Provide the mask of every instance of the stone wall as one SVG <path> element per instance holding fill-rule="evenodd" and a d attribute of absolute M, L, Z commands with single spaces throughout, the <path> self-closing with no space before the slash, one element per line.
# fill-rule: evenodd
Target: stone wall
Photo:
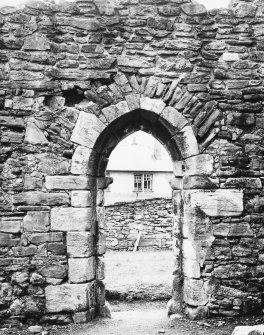
<path fill-rule="evenodd" d="M 57 4 L 32 0 L 21 9 L 6 7 L 0 9 L 0 121 L 1 125 L 0 256 L 0 317 L 6 320 L 11 316 L 21 320 L 37 316 L 42 321 L 61 322 L 84 322 L 99 314 L 105 316 L 108 312 L 104 291 L 104 267 L 103 258 L 106 248 L 103 191 L 111 181 L 105 175 L 108 157 L 115 146 L 128 135 L 140 129 L 150 133 L 166 147 L 174 163 L 174 176 L 172 180 L 174 224 L 173 230 L 174 270 L 173 291 L 168 313 L 184 311 L 192 318 L 215 314 L 233 315 L 260 311 L 262 307 L 264 269 L 263 264 L 264 243 L 263 224 L 264 195 L 263 190 L 264 164 L 263 70 L 264 58 L 264 6 L 261 0 L 233 0 L 231 9 L 214 10 L 207 12 L 203 6 L 186 0 L 79 0 L 74 3 Z"/>
<path fill-rule="evenodd" d="M 171 249 L 172 241 L 173 218 L 172 203 L 171 199 L 150 199 L 148 200 L 142 200 L 131 202 L 118 203 L 110 206 L 105 206 L 106 228 L 106 241 L 107 249 L 114 250 L 133 250 L 139 233 L 141 233 L 138 246 L 138 250 L 162 250 Z"/>

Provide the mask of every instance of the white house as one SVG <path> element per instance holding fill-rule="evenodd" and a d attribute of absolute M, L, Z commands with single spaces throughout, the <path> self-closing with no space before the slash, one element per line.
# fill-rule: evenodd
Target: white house
<path fill-rule="evenodd" d="M 172 177 L 172 162 L 167 152 L 159 142 L 150 135 L 140 131 L 129 136 L 116 147 L 110 156 L 107 168 L 107 175 L 113 177 L 113 182 L 105 193 L 105 201 L 106 205 L 112 204 L 116 202 L 131 201 L 138 199 L 144 199 L 170 197 L 172 192 L 169 181 Z"/>

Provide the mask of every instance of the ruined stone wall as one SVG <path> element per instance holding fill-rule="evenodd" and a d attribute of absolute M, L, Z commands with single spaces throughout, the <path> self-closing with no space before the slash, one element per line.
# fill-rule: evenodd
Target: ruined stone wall
<path fill-rule="evenodd" d="M 105 207 L 106 233 L 106 243 L 107 249 L 114 250 L 133 250 L 139 233 L 141 233 L 138 246 L 138 250 L 162 250 L 171 249 L 172 241 L 173 218 L 172 203 L 172 199 L 151 199 L 147 200 L 141 200 L 130 202 L 119 203 Z"/>
<path fill-rule="evenodd" d="M 208 313 L 230 315 L 248 313 L 262 308 L 264 270 L 263 265 L 264 244 L 263 221 L 264 196 L 263 191 L 263 128 L 264 5 L 262 0 L 233 1 L 233 9 L 206 11 L 204 7 L 186 0 L 123 0 L 115 1 L 81 0 L 75 3 L 53 4 L 31 1 L 22 9 L 7 7 L 0 9 L 0 121 L 1 125 L 0 262 L 0 317 L 6 320 L 11 315 L 20 320 L 40 315 L 42 321 L 67 321 L 84 322 L 99 314 L 108 314 L 104 296 L 104 271 L 105 233 L 103 191 L 111 181 L 104 177 L 108 156 L 117 143 L 130 133 L 140 129 L 150 132 L 166 146 L 173 160 L 175 177 L 172 181 L 174 218 L 173 241 L 175 260 L 173 292 L 169 313 L 184 309 L 191 318 L 204 316 Z"/>

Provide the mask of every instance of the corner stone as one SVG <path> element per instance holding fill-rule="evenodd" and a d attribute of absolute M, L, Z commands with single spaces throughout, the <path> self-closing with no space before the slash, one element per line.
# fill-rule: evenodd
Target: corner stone
<path fill-rule="evenodd" d="M 72 283 L 82 283 L 90 281 L 94 279 L 95 277 L 95 266 L 94 257 L 91 257 L 87 258 L 71 258 L 68 260 L 69 268 L 69 282 Z"/>
<path fill-rule="evenodd" d="M 54 286 L 50 286 L 46 287 L 45 291 L 46 303 L 46 309 L 48 313 L 69 312 L 81 311 L 85 310 L 89 308 L 89 284 L 64 284 L 66 285 Z"/>

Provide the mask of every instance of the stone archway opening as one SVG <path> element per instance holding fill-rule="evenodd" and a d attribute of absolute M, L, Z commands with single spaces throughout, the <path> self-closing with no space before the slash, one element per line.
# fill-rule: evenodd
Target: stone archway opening
<path fill-rule="evenodd" d="M 107 127 L 101 132 L 93 147 L 88 164 L 89 174 L 99 179 L 105 177 L 108 159 L 112 151 L 121 140 L 136 131 L 142 130 L 152 135 L 162 143 L 169 153 L 173 163 L 174 175 L 170 183 L 173 193 L 172 199 L 174 215 L 173 234 L 173 253 L 174 261 L 172 291 L 172 297 L 168 305 L 168 313 L 173 313 L 182 311 L 183 296 L 183 282 L 182 245 L 183 241 L 182 234 L 182 210 L 183 204 L 181 191 L 175 191 L 182 189 L 183 169 L 183 159 L 189 156 L 197 155 L 199 151 L 195 137 L 187 120 L 174 109 L 170 107 L 165 108 L 165 104 L 162 101 L 153 99 L 147 99 L 143 108 L 137 108 L 122 115 L 117 117 L 115 114 L 112 121 L 109 117 Z M 96 262 L 99 267 L 103 268 L 103 258 L 106 251 L 105 222 L 104 214 L 103 189 L 97 186 L 93 189 L 96 200 L 96 209 L 97 217 L 95 230 L 98 234 Z M 105 303 L 104 275 L 101 272 L 101 276 L 97 278 L 99 287 L 101 287 L 101 301 Z M 113 181 L 106 178 L 105 187 Z M 169 120 L 172 111 L 176 114 Z M 106 314 L 105 305 L 101 314 Z M 111 111 L 117 111 L 115 106 Z"/>
<path fill-rule="evenodd" d="M 113 182 L 104 192 L 106 247 L 105 262 L 106 276 L 105 274 L 106 298 L 115 310 L 122 300 L 126 303 L 138 300 L 142 302 L 155 301 L 166 309 L 166 302 L 171 298 L 172 268 L 172 231 L 173 225 L 172 190 L 168 182 L 172 177 L 172 162 L 167 152 L 157 140 L 151 135 L 141 131 L 137 131 L 122 140 L 112 152 L 109 158 L 109 163 L 107 167 L 107 176 L 113 177 Z M 127 303 L 127 308 L 131 308 L 131 304 Z"/>

